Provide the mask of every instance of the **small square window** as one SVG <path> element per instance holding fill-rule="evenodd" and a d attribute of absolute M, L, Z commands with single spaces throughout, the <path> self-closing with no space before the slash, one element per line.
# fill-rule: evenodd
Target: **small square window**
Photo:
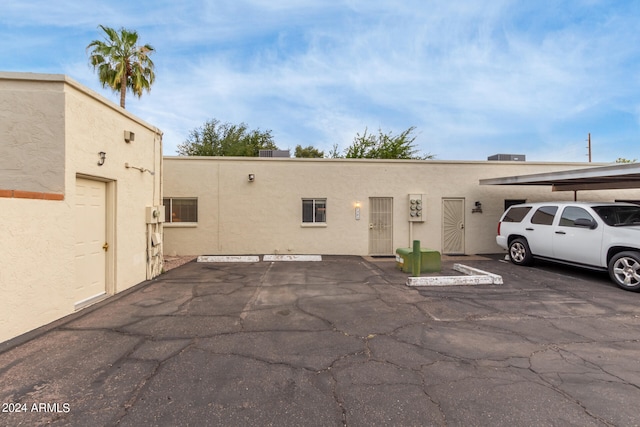
<path fill-rule="evenodd" d="M 198 202 L 197 198 L 164 198 L 163 203 L 165 207 L 165 223 L 179 223 L 181 222 L 194 223 L 198 221 L 198 217 L 197 213 L 198 209 Z"/>
<path fill-rule="evenodd" d="M 504 209 L 505 211 L 510 207 L 517 204 L 522 204 L 526 203 L 526 199 L 505 199 L 504 202 Z"/>
<path fill-rule="evenodd" d="M 326 223 L 326 199 L 302 199 L 302 223 Z"/>

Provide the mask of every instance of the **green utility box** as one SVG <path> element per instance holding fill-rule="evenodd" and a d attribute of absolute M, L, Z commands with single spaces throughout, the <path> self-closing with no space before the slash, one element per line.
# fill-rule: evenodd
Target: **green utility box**
<path fill-rule="evenodd" d="M 431 249 L 421 248 L 420 253 L 421 262 L 420 263 L 420 273 L 433 272 L 437 272 L 441 271 L 441 256 L 440 252 Z M 412 272 L 413 255 L 414 256 L 412 248 L 398 248 L 396 251 L 396 267 L 407 274 Z"/>

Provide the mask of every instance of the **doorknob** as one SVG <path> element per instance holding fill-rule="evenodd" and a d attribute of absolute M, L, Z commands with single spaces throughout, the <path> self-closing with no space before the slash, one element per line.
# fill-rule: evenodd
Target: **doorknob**
<path fill-rule="evenodd" d="M 373 229 L 374 228 L 374 224 L 372 223 L 369 224 L 369 229 Z"/>
<path fill-rule="evenodd" d="M 461 222 L 460 227 L 461 230 L 464 229 L 464 224 L 462 223 Z"/>
<path fill-rule="evenodd" d="M 106 241 L 102 247 L 105 252 L 108 250 L 109 246 L 109 245 Z"/>

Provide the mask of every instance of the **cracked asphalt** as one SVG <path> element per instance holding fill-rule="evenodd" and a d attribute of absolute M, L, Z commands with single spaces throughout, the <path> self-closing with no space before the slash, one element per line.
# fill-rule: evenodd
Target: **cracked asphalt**
<path fill-rule="evenodd" d="M 188 263 L 138 287 L 59 321 L 37 334 L 0 346 L 0 425 L 85 425 L 338 426 L 640 426 L 640 295 L 615 288 L 605 275 L 543 264 L 518 268 L 495 257 L 470 258 L 462 263 L 504 276 L 504 285 L 459 286 L 415 289 L 404 285 L 407 275 L 395 269 L 392 261 L 337 256 L 318 262 L 264 262 L 245 264 Z M 444 261 L 443 269 L 447 272 L 452 262 Z"/>

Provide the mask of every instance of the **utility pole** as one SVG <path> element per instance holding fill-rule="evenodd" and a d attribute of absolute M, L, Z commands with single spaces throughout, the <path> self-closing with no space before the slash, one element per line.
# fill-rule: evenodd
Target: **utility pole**
<path fill-rule="evenodd" d="M 591 140 L 591 135 L 592 134 L 588 133 L 588 154 L 588 160 L 590 164 L 592 161 L 592 157 Z"/>

